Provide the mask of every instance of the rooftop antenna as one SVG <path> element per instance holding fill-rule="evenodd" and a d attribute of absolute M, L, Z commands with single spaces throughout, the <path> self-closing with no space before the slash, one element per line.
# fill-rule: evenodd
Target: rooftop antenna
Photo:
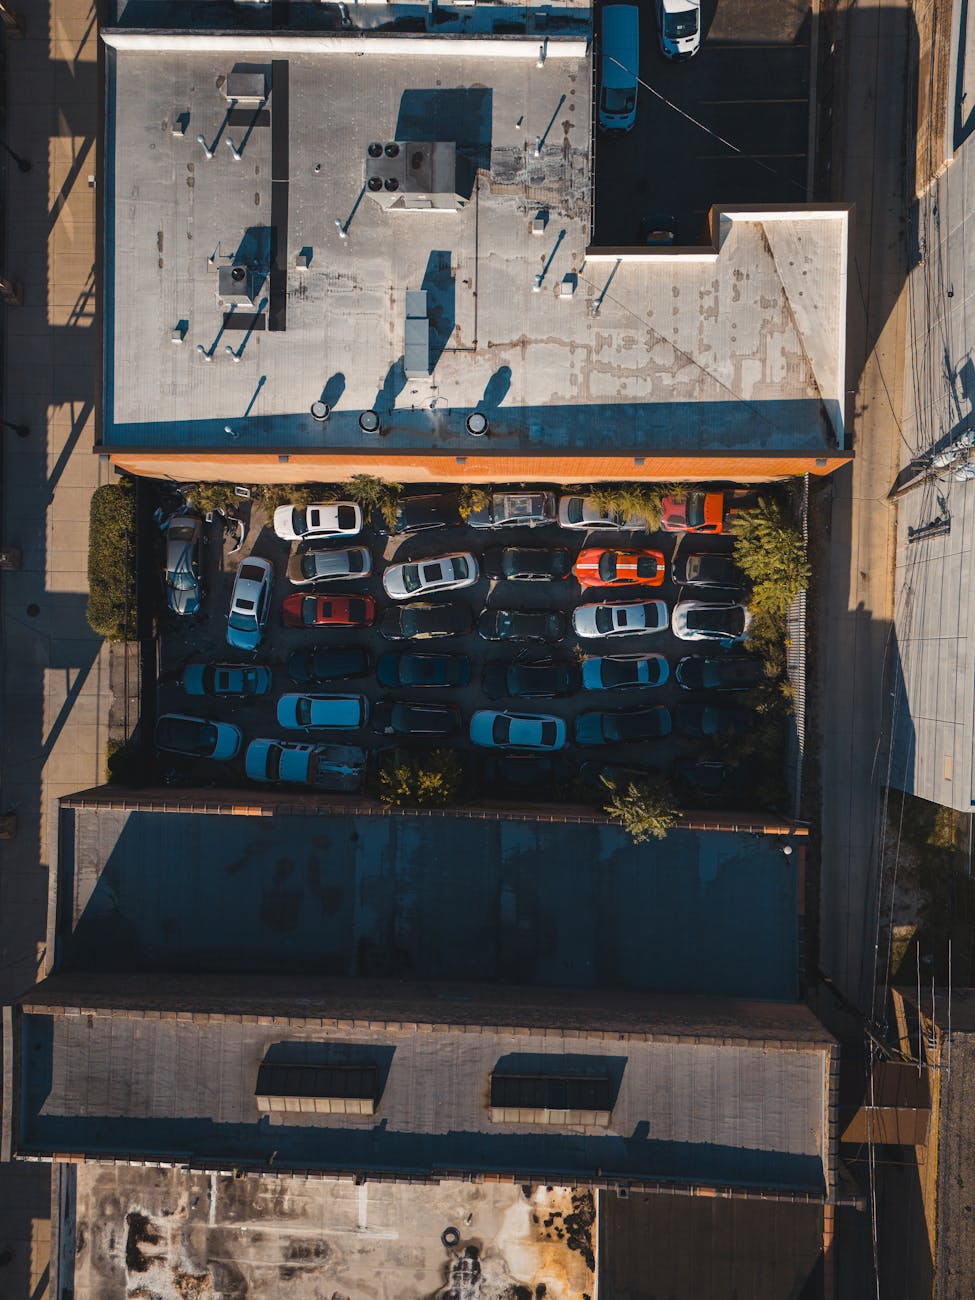
<path fill-rule="evenodd" d="M 197 136 L 197 141 L 202 147 L 207 158 L 208 159 L 212 159 L 215 155 L 208 145 L 205 137 L 202 133 Z"/>
<path fill-rule="evenodd" d="M 226 425 L 228 426 L 224 426 L 224 432 L 234 439 L 239 438 L 239 433 L 233 430 L 232 426 Z"/>
<path fill-rule="evenodd" d="M 226 137 L 226 143 L 230 150 L 235 161 L 240 161 L 242 158 L 242 152 L 234 143 L 231 137 Z"/>
<path fill-rule="evenodd" d="M 232 345 L 225 345 L 225 352 L 231 357 L 234 362 L 240 362 L 241 358 Z"/>
<path fill-rule="evenodd" d="M 212 360 L 212 355 L 206 347 L 202 344 L 198 344 L 196 351 L 200 354 L 201 359 L 208 362 Z"/>
<path fill-rule="evenodd" d="M 539 53 L 536 67 L 540 69 L 544 67 L 547 54 L 547 37 L 539 47 Z"/>

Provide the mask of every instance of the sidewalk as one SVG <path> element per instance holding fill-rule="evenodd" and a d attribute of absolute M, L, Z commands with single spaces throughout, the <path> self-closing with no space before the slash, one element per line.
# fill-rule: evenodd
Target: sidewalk
<path fill-rule="evenodd" d="M 26 20 L 26 37 L 6 41 L 6 141 L 33 165 L 27 174 L 5 159 L 5 275 L 23 283 L 24 306 L 4 308 L 3 417 L 32 430 L 28 438 L 3 428 L 3 544 L 22 549 L 22 569 L 0 578 L 3 624 L 1 777 L 3 808 L 17 812 L 17 838 L 0 845 L 0 993 L 4 1001 L 31 985 L 44 967 L 49 870 L 55 799 L 102 780 L 109 705 L 107 652 L 85 623 L 89 496 L 109 469 L 93 455 L 96 351 L 95 286 L 96 192 L 87 182 L 95 167 L 98 120 L 97 23 L 87 0 L 29 0 L 18 7 Z M 49 1293 L 50 1177 L 45 1167 L 0 1166 L 0 1247 L 13 1253 L 0 1270 L 0 1293 L 37 1300 Z"/>

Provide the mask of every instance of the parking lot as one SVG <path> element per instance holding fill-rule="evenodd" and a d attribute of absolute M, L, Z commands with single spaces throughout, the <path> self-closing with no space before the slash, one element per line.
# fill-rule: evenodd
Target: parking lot
<path fill-rule="evenodd" d="M 640 6 L 640 78 L 654 90 L 639 88 L 636 124 L 629 133 L 616 137 L 596 131 L 594 245 L 633 246 L 641 242 L 640 223 L 646 217 L 665 215 L 674 219 L 676 245 L 689 245 L 705 239 L 705 220 L 711 204 L 797 203 L 806 201 L 807 140 L 809 119 L 810 9 L 794 0 L 719 0 L 702 0 L 702 47 L 689 62 L 671 63 L 660 52 L 653 6 Z M 596 12 L 597 83 L 599 16 Z"/>
<path fill-rule="evenodd" d="M 368 628 L 284 628 L 281 621 L 281 600 L 294 591 L 315 591 L 319 587 L 293 587 L 285 575 L 291 545 L 277 537 L 254 502 L 244 545 L 233 555 L 214 524 L 204 551 L 206 570 L 204 606 L 196 618 L 163 617 L 158 714 L 176 712 L 236 723 L 244 733 L 244 744 L 260 736 L 307 740 L 306 732 L 282 730 L 277 721 L 276 704 L 283 693 L 364 694 L 372 711 L 382 698 L 457 706 L 462 728 L 448 739 L 378 735 L 371 724 L 354 731 L 317 731 L 310 737 L 318 742 L 352 744 L 374 750 L 394 745 L 419 752 L 445 744 L 464 755 L 469 794 L 492 794 L 480 780 L 487 751 L 472 746 L 467 729 L 474 711 L 486 708 L 555 715 L 567 722 L 569 743 L 537 793 L 551 797 L 573 797 L 580 764 L 590 762 L 668 772 L 678 757 L 694 758 L 712 751 L 707 739 L 673 733 L 664 739 L 589 747 L 573 744 L 573 721 L 583 711 L 677 706 L 703 697 L 679 688 L 672 670 L 683 655 L 728 655 L 717 643 L 679 640 L 670 629 L 657 633 L 583 639 L 572 632 L 571 611 L 583 602 L 663 599 L 671 612 L 680 592 L 669 571 L 677 533 L 571 531 L 550 523 L 538 528 L 444 528 L 402 537 L 383 538 L 368 525 L 358 537 L 317 543 L 331 549 L 363 544 L 371 551 L 373 571 L 367 579 L 320 584 L 331 595 L 365 594 L 377 601 L 376 625 Z M 481 562 L 489 547 L 521 547 L 566 549 L 572 562 L 583 548 L 603 546 L 662 550 L 667 561 L 664 585 L 590 588 L 584 592 L 575 577 L 545 582 L 480 579 L 473 586 L 422 599 L 467 606 L 474 621 L 482 609 L 557 610 L 565 614 L 568 635 L 557 645 L 488 642 L 475 632 L 422 640 L 388 641 L 377 626 L 390 606 L 406 606 L 385 596 L 381 577 L 388 563 L 467 551 Z M 671 676 L 664 685 L 648 689 L 581 690 L 566 698 L 487 698 L 481 685 L 485 665 L 555 659 L 577 674 L 584 655 L 627 655 L 636 653 L 662 654 L 668 661 Z M 266 633 L 256 657 L 235 652 L 226 645 L 226 616 L 237 566 L 249 554 L 262 556 L 274 564 L 275 581 Z M 374 675 L 378 657 L 392 651 L 468 656 L 471 662 L 471 682 L 464 687 L 385 690 Z M 249 700 L 188 697 L 181 684 L 187 663 L 257 662 L 271 666 L 274 681 L 269 695 Z M 366 676 L 310 687 L 293 684 L 286 663 L 295 650 L 364 646 L 370 654 L 373 668 Z M 168 752 L 159 754 L 161 776 L 174 784 L 225 784 L 243 781 L 243 755 L 228 763 L 188 759 Z M 690 537 L 694 547 L 729 553 L 733 542 L 729 537 Z M 709 692 L 709 703 L 739 704 L 742 699 Z M 685 589 L 685 598 L 707 598 L 706 589 Z"/>

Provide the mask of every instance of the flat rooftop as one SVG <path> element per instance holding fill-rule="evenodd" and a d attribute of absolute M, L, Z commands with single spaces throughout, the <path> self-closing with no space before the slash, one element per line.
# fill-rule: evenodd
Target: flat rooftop
<path fill-rule="evenodd" d="M 314 972 L 339 976 L 434 980 L 503 981 L 510 984 L 618 988 L 789 1000 L 798 995 L 798 854 L 787 857 L 773 837 L 736 833 L 675 830 L 664 839 L 637 846 L 616 826 L 469 820 L 459 817 L 296 815 L 277 818 L 62 808 L 59 845 L 60 907 L 59 963 L 80 969 Z"/>
<path fill-rule="evenodd" d="M 754 1042 L 634 1033 L 624 1037 L 550 1027 L 536 1032 L 484 1025 L 422 1024 L 394 1020 L 307 1025 L 280 1017 L 273 1023 L 243 1023 L 228 1016 L 151 1018 L 117 1009 L 97 1014 L 22 1015 L 19 1149 L 36 1152 L 125 1153 L 137 1159 L 309 1168 L 425 1176 L 515 1172 L 526 1181 L 583 1180 L 596 1169 L 608 1178 L 821 1192 L 825 1189 L 823 1120 L 827 1104 L 828 1054 L 823 1044 Z M 264 1058 L 293 1059 L 304 1044 L 321 1059 L 369 1062 L 381 1078 L 374 1114 L 259 1112 L 254 1092 Z M 606 1078 L 611 1096 L 598 1123 L 579 1110 L 542 1117 L 536 1112 L 492 1111 L 491 1076 Z"/>
<path fill-rule="evenodd" d="M 387 1300 L 443 1294 L 445 1286 L 461 1293 L 473 1270 L 482 1300 L 542 1294 L 549 1300 L 574 1300 L 595 1290 L 594 1270 L 585 1258 L 585 1245 L 595 1240 L 593 1197 L 587 1188 L 535 1187 L 527 1197 L 519 1186 L 443 1182 L 418 1188 L 374 1181 L 357 1187 L 350 1182 L 296 1179 L 289 1176 L 236 1179 L 171 1170 L 80 1165 L 70 1169 L 75 1204 L 73 1261 L 61 1279 L 79 1295 L 121 1300 L 141 1288 L 162 1300 L 184 1300 L 188 1294 L 227 1297 L 259 1296 L 264 1300 L 313 1300 L 343 1296 Z M 458 1228 L 457 1246 L 445 1245 L 441 1237 L 447 1227 Z M 575 1233 L 562 1227 L 570 1217 Z"/>
<path fill-rule="evenodd" d="M 173 36 L 144 49 L 150 38 L 109 32 L 106 170 L 106 332 L 103 441 L 110 448 L 257 450 L 470 451 L 465 417 L 476 409 L 488 417 L 490 453 L 675 450 L 815 454 L 842 444 L 847 228 L 846 211 L 727 211 L 716 224 L 716 252 L 702 247 L 694 258 L 649 255 L 639 260 L 587 260 L 592 200 L 592 66 L 583 39 L 553 35 L 541 69 L 535 37 L 414 37 L 352 32 L 317 37 Z M 385 211 L 365 190 L 367 146 L 395 140 L 455 144 L 459 211 Z M 406 294 L 427 292 L 431 374 L 406 376 Z M 218 300 L 219 272 L 242 262 L 257 268 L 250 304 Z M 226 78 L 236 69 L 263 73 L 268 98 L 245 106 L 227 101 Z M 362 411 L 378 412 L 382 434 L 361 432 Z M 323 425 L 309 411 L 321 399 L 332 408 Z"/>

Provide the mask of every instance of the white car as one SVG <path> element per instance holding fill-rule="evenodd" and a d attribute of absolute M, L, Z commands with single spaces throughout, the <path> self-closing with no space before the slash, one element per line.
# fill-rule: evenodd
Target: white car
<path fill-rule="evenodd" d="M 469 553 L 456 553 L 443 556 L 390 566 L 383 574 L 383 586 L 387 595 L 396 600 L 400 600 L 445 590 L 469 587 L 478 581 L 480 575 L 477 558 Z"/>
<path fill-rule="evenodd" d="M 731 646 L 744 640 L 751 622 L 751 616 L 746 607 L 737 603 L 718 603 L 688 600 L 679 602 L 674 606 L 672 630 L 675 636 L 683 640 L 717 642 L 726 646 Z"/>
<path fill-rule="evenodd" d="M 241 563 L 234 582 L 226 638 L 228 644 L 236 649 L 254 652 L 259 646 L 269 614 L 273 581 L 273 566 L 266 560 L 252 555 Z"/>
<path fill-rule="evenodd" d="M 290 730 L 345 729 L 358 729 L 368 721 L 369 709 L 367 700 L 362 695 L 287 694 L 279 698 L 277 709 L 277 721 L 282 728 Z"/>
<path fill-rule="evenodd" d="M 242 741 L 242 729 L 232 724 L 186 715 L 171 713 L 159 717 L 155 729 L 155 744 L 160 749 L 192 757 L 205 758 L 224 761 L 234 758 L 239 751 Z"/>
<path fill-rule="evenodd" d="M 656 0 L 655 4 L 660 47 L 664 56 L 673 61 L 686 61 L 699 51 L 701 40 L 701 9 L 700 0 Z"/>
<path fill-rule="evenodd" d="M 366 756 L 364 749 L 351 746 L 327 745 L 261 738 L 253 741 L 247 747 L 245 758 L 245 773 L 251 780 L 270 783 L 283 782 L 307 785 L 334 791 L 355 792 L 361 788 L 365 776 Z"/>
<path fill-rule="evenodd" d="M 561 528 L 583 530 L 646 529 L 646 522 L 639 518 L 624 519 L 618 512 L 606 512 L 597 506 L 593 498 L 580 495 L 569 495 L 558 498 L 558 523 Z"/>
<path fill-rule="evenodd" d="M 274 510 L 273 525 L 276 535 L 288 541 L 325 536 L 353 536 L 359 533 L 363 526 L 363 513 L 359 505 L 352 501 L 317 503 L 302 507 L 286 504 Z"/>
<path fill-rule="evenodd" d="M 573 611 L 573 627 L 578 636 L 588 638 L 656 633 L 668 628 L 668 610 L 665 600 L 653 600 L 643 602 L 606 602 L 581 605 Z"/>
<path fill-rule="evenodd" d="M 490 748 L 547 751 L 561 750 L 566 745 L 567 733 L 566 723 L 561 719 L 551 715 L 541 714 L 536 715 L 490 710 L 481 710 L 474 713 L 470 723 L 470 739 L 476 745 Z"/>
<path fill-rule="evenodd" d="M 589 656 L 582 660 L 582 689 L 590 691 L 654 688 L 665 684 L 671 675 L 667 658 L 659 654 L 634 654 L 615 656 Z"/>
<path fill-rule="evenodd" d="M 289 560 L 287 575 L 292 585 L 305 585 L 323 580 L 336 581 L 350 579 L 363 579 L 370 576 L 372 569 L 371 552 L 365 547 L 353 547 L 348 549 L 326 550 L 312 549 L 296 551 Z"/>

